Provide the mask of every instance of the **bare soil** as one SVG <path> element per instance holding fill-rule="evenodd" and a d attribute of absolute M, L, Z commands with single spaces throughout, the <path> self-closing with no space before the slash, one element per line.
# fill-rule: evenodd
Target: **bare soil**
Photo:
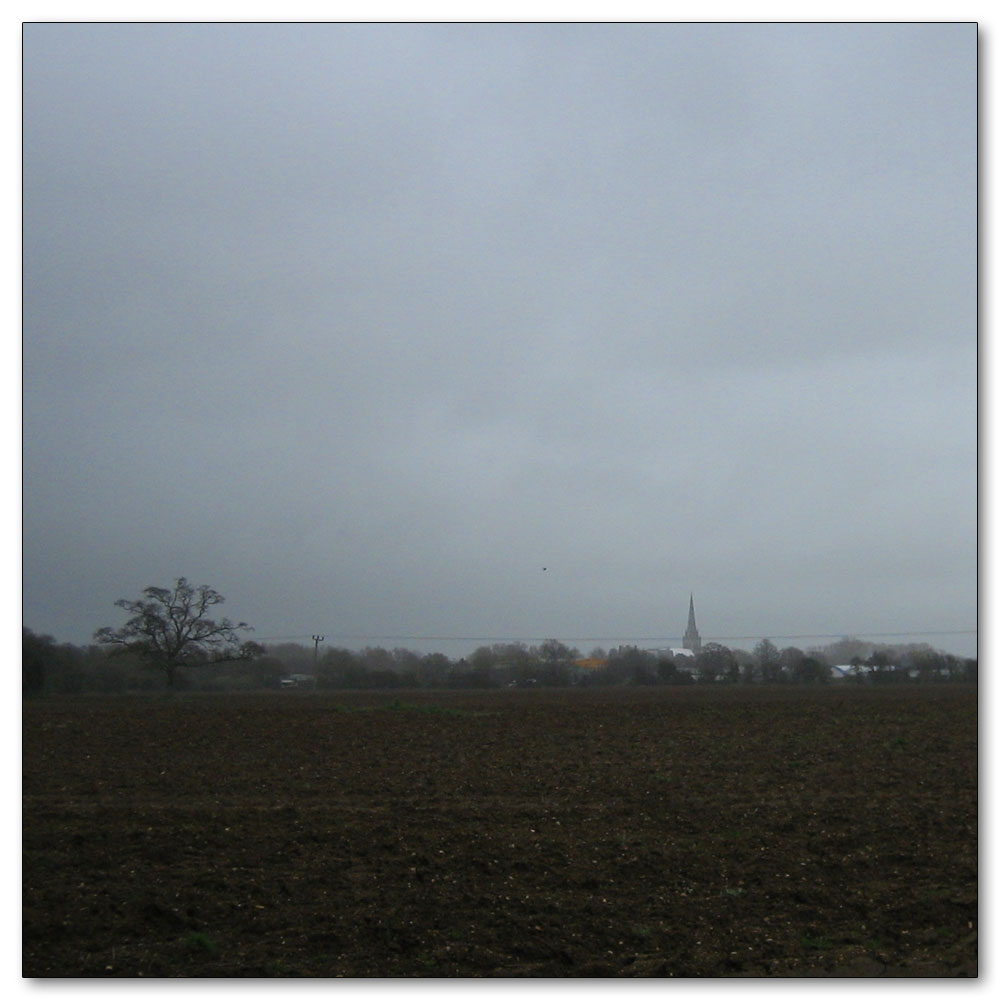
<path fill-rule="evenodd" d="M 976 976 L 977 972 L 977 690 L 971 686 L 791 688 L 701 686 L 645 689 L 225 695 L 118 697 L 26 702 L 23 713 L 23 975 L 27 977 L 618 977 Z"/>

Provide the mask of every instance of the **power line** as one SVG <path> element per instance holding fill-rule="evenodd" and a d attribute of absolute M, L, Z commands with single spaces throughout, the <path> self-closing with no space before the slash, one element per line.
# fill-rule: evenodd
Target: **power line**
<path fill-rule="evenodd" d="M 717 640 L 756 639 L 815 639 L 819 638 L 838 639 L 917 636 L 967 635 L 978 634 L 978 629 L 963 629 L 959 630 L 923 630 L 847 633 L 843 632 L 835 633 L 820 633 L 777 635 L 736 635 L 711 637 Z"/>
<path fill-rule="evenodd" d="M 949 630 L 911 630 L 868 632 L 854 632 L 736 635 L 707 636 L 704 641 L 762 640 L 849 639 L 894 637 L 976 635 L 979 629 L 953 629 Z M 329 631 L 325 637 L 329 641 L 393 641 L 488 642 L 492 643 L 515 642 L 543 642 L 554 637 L 550 635 L 542 636 L 427 635 L 399 634 L 358 634 L 336 633 Z M 579 642 L 604 642 L 628 640 L 634 642 L 663 642 L 682 641 L 680 636 L 637 636 L 620 633 L 615 635 L 593 636 L 569 636 Z M 259 641 L 292 641 L 302 639 L 315 640 L 315 635 L 309 634 L 254 637 Z"/>

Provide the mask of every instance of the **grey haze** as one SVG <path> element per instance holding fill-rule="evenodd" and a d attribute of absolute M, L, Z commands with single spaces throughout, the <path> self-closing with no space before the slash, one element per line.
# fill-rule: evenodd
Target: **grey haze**
<path fill-rule="evenodd" d="M 122 618 L 113 601 L 182 575 L 226 594 L 225 612 L 268 638 L 324 633 L 332 643 L 467 652 L 484 640 L 555 637 L 582 647 L 680 637 L 693 591 L 703 639 L 906 633 L 972 656 L 977 608 L 976 26 L 972 24 L 65 24 L 26 24 L 23 36 L 23 622 L 73 643 Z"/>

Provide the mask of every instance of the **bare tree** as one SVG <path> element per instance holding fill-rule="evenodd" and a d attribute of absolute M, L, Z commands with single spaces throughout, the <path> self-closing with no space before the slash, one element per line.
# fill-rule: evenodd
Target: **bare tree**
<path fill-rule="evenodd" d="M 781 674 L 780 652 L 771 640 L 765 638 L 760 641 L 754 649 L 753 653 L 756 658 L 761 678 L 764 683 L 772 683 L 780 680 Z"/>
<path fill-rule="evenodd" d="M 104 627 L 95 632 L 94 639 L 100 643 L 118 647 L 118 651 L 134 653 L 156 668 L 163 670 L 169 687 L 174 688 L 178 669 L 185 666 L 251 659 L 263 653 L 263 647 L 254 642 L 240 641 L 238 631 L 253 631 L 245 622 L 234 623 L 225 617 L 218 621 L 208 617 L 212 608 L 225 602 L 223 596 L 206 585 L 194 587 L 183 577 L 176 579 L 173 589 L 149 587 L 142 591 L 145 599 L 135 600 L 120 599 L 114 603 L 132 616 L 121 628 Z"/>

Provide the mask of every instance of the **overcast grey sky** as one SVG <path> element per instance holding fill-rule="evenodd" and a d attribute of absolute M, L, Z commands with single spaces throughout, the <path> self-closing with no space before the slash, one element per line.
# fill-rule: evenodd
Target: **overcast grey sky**
<path fill-rule="evenodd" d="M 335 644 L 403 646 L 460 655 L 491 639 L 559 638 L 578 646 L 676 643 L 693 590 L 702 637 L 750 647 L 759 635 L 805 647 L 827 636 L 896 632 L 971 656 L 977 619 L 976 25 L 970 24 L 437 25 L 29 24 L 24 29 L 23 615 L 26 626 L 73 643 L 124 619 L 112 602 L 183 575 L 226 594 L 225 614 L 254 624 L 260 638 L 325 634 Z"/>

